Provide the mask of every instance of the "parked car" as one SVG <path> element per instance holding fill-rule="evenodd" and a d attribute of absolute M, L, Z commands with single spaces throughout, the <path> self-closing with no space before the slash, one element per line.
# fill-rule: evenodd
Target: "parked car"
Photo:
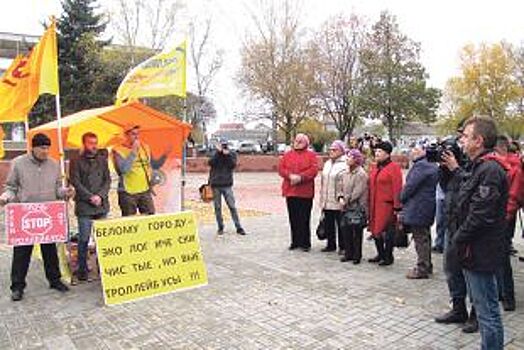
<path fill-rule="evenodd" d="M 258 154 L 262 153 L 262 150 L 260 144 L 254 141 L 241 141 L 238 148 L 238 153 L 245 154 Z"/>
<path fill-rule="evenodd" d="M 278 144 L 277 145 L 277 150 L 278 154 L 283 154 L 292 148 L 284 143 L 280 143 Z"/>
<path fill-rule="evenodd" d="M 229 140 L 228 143 L 228 148 L 232 151 L 238 152 L 239 150 L 240 142 L 237 140 Z"/>

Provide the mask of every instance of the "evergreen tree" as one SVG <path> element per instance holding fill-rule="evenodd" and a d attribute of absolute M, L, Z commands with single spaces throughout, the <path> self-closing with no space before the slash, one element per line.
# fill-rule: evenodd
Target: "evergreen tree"
<path fill-rule="evenodd" d="M 97 8 L 95 0 L 62 0 L 63 12 L 57 23 L 58 31 L 58 50 L 61 103 L 62 111 L 64 115 L 70 114 L 86 108 L 100 107 L 104 100 L 104 92 L 99 90 L 96 85 L 97 77 L 103 73 L 102 50 L 110 42 L 100 40 L 100 35 L 104 32 L 106 25 L 103 14 L 96 14 Z"/>

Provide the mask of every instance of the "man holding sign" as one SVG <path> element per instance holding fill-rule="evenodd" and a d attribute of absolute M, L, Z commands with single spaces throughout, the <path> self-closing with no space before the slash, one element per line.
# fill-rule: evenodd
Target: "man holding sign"
<path fill-rule="evenodd" d="M 74 195 L 74 189 L 70 187 L 62 187 L 60 168 L 57 162 L 49 158 L 50 139 L 45 134 L 36 134 L 32 140 L 32 149 L 30 153 L 14 158 L 5 186 L 5 190 L 0 196 L 0 205 L 4 205 L 10 202 L 27 203 L 38 203 L 47 202 L 70 198 Z M 14 247 L 12 263 L 11 281 L 12 301 L 21 301 L 26 285 L 26 278 L 34 245 L 20 245 Z M 50 288 L 63 292 L 68 291 L 68 287 L 62 283 L 56 247 L 55 243 L 40 244 L 46 276 L 50 284 Z"/>

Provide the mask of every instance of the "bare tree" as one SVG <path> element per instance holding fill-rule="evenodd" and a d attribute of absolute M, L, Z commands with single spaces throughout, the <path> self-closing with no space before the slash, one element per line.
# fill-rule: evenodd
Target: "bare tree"
<path fill-rule="evenodd" d="M 289 143 L 301 121 L 314 110 L 314 99 L 317 89 L 313 68 L 310 64 L 307 51 L 303 43 L 300 25 L 300 14 L 301 2 L 287 0 L 283 2 L 269 2 L 261 1 L 259 9 L 252 10 L 252 19 L 256 29 L 254 34 L 246 39 L 242 48 L 242 62 L 238 77 L 239 85 L 251 96 L 258 98 L 271 105 L 273 114 L 272 119 L 275 133 L 277 128 L 283 131 L 286 137 L 286 142 Z"/>
<path fill-rule="evenodd" d="M 128 47 L 132 55 L 130 60 L 134 60 L 134 53 L 137 46 L 147 47 L 156 50 L 161 50 L 168 42 L 168 40 L 175 31 L 175 22 L 180 11 L 185 6 L 182 0 L 118 0 L 116 4 L 116 8 L 111 17 L 111 22 L 123 43 Z"/>
<path fill-rule="evenodd" d="M 322 107 L 322 111 L 332 119 L 338 132 L 338 137 L 342 139 L 351 134 L 356 124 L 362 116 L 362 112 L 360 100 L 360 95 L 362 88 L 362 82 L 360 64 L 360 51 L 365 40 L 366 26 L 359 17 L 353 15 L 348 18 L 340 16 L 332 18 L 325 22 L 321 28 L 316 34 L 311 46 L 311 60 L 316 66 L 316 78 L 319 84 L 318 96 Z"/>
<path fill-rule="evenodd" d="M 197 99 L 194 108 L 195 112 L 193 113 L 191 122 L 194 126 L 201 127 L 205 137 L 206 130 L 206 126 L 210 119 L 216 115 L 216 112 L 212 114 L 206 112 L 209 102 L 209 93 L 213 82 L 216 76 L 223 64 L 223 50 L 215 46 L 211 35 L 212 31 L 212 17 L 208 16 L 203 19 L 194 19 L 189 25 L 189 40 L 190 38 L 189 50 L 190 64 L 194 70 L 197 89 Z M 208 140 L 204 138 L 206 144 Z"/>

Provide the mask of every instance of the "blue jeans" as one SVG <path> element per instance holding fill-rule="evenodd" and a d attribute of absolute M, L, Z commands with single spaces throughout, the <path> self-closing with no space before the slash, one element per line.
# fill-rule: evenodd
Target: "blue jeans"
<path fill-rule="evenodd" d="M 237 230 L 242 230 L 242 227 L 240 223 L 238 212 L 235 205 L 235 200 L 233 191 L 231 186 L 227 187 L 213 187 L 214 207 L 215 214 L 218 227 L 219 230 L 224 230 L 224 223 L 222 213 L 222 195 L 230 211 L 232 219 Z"/>
<path fill-rule="evenodd" d="M 478 272 L 464 269 L 464 274 L 472 300 L 473 305 L 476 311 L 478 320 L 481 338 L 481 350 L 502 350 L 504 342 L 504 331 L 499 307 L 497 287 L 495 273 L 485 272 Z"/>
<path fill-rule="evenodd" d="M 446 229 L 447 223 L 446 225 L 445 203 L 444 199 L 437 199 L 436 204 L 436 237 L 434 241 L 434 247 L 443 250 L 444 248 L 444 244 Z"/>
<path fill-rule="evenodd" d="M 78 272 L 88 272 L 87 263 L 87 257 L 88 245 L 90 238 L 92 227 L 93 220 L 100 219 L 105 217 L 105 215 L 99 215 L 95 216 L 78 216 L 78 231 L 79 229 L 78 238 Z"/>

